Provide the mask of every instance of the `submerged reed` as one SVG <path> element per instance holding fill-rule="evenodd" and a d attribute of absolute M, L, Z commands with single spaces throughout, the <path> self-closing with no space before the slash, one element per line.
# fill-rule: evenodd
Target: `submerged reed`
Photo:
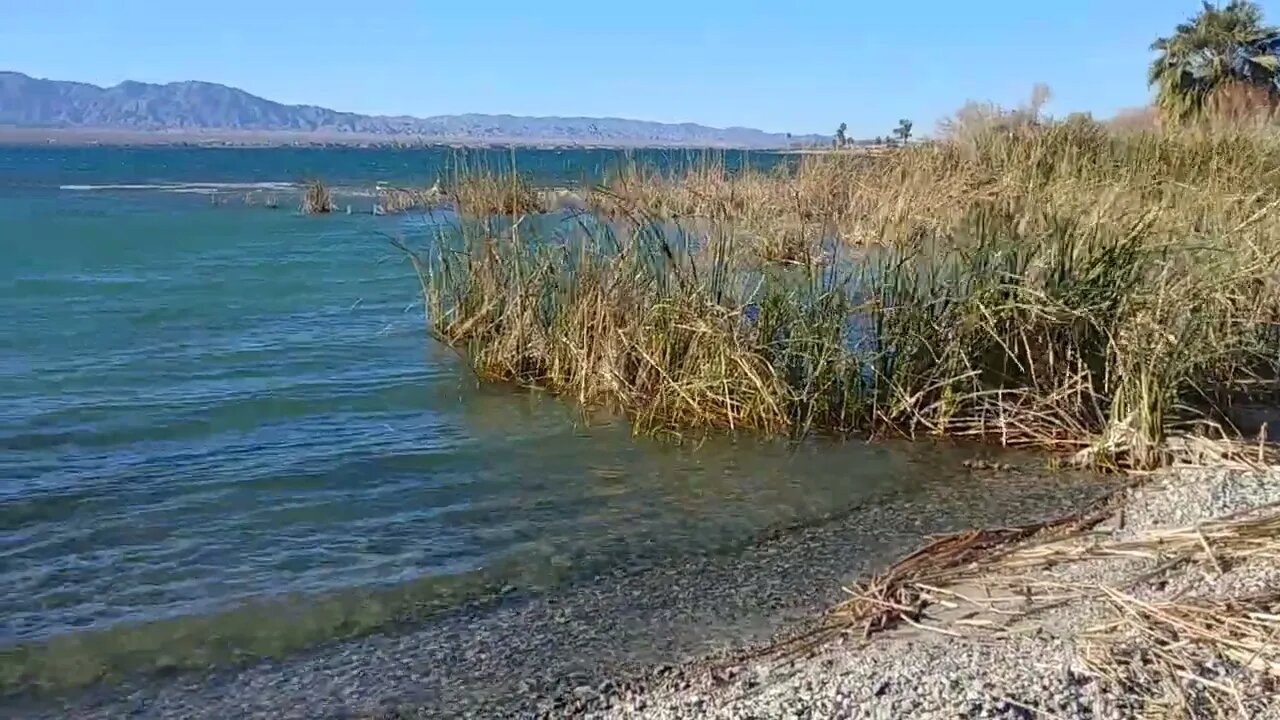
<path fill-rule="evenodd" d="M 731 175 L 711 166 L 674 179 L 633 170 L 591 196 L 592 214 L 527 217 L 521 203 L 474 202 L 489 218 L 465 223 L 417 258 L 434 335 L 463 351 L 481 376 L 555 390 L 587 405 L 612 405 L 628 412 L 640 430 L 671 432 L 709 428 L 797 434 L 812 430 L 961 436 L 1074 450 L 1091 463 L 1149 466 L 1161 463 L 1163 440 L 1182 422 L 1230 417 L 1231 403 L 1272 389 L 1280 359 L 1277 216 L 1280 195 L 1272 187 L 1280 155 L 1270 141 L 1254 136 L 1111 136 L 1092 127 L 1055 127 L 988 133 L 969 145 L 939 144 L 866 158 L 840 153 L 808 160 L 792 173 Z"/>
<path fill-rule="evenodd" d="M 302 197 L 300 211 L 304 214 L 326 214 L 332 212 L 335 208 L 330 189 L 319 179 L 314 179 L 307 182 Z"/>
<path fill-rule="evenodd" d="M 471 170 L 457 173 L 452 179 L 448 194 L 459 214 L 471 218 L 483 218 L 496 215 L 519 215 L 544 212 L 546 207 L 542 196 L 529 179 L 519 173 L 482 170 Z"/>
<path fill-rule="evenodd" d="M 378 198 L 375 212 L 380 213 L 393 214 L 418 210 L 430 210 L 440 203 L 443 195 L 438 183 L 421 188 L 409 187 L 379 187 L 377 193 Z"/>

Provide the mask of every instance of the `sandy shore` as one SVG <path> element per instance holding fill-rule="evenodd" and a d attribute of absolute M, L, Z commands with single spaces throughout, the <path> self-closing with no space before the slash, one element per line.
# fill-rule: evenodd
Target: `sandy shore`
<path fill-rule="evenodd" d="M 797 655 L 785 645 L 754 659 L 688 665 L 669 675 L 637 685 L 591 716 L 613 718 L 1179 718 L 1280 718 L 1280 516 L 1280 470 L 1205 470 L 1166 471 L 1123 497 L 1116 510 L 1093 531 L 1065 539 L 1036 542 L 980 571 L 929 592 L 934 602 L 916 620 L 865 640 L 858 625 L 819 637 L 823 641 Z"/>

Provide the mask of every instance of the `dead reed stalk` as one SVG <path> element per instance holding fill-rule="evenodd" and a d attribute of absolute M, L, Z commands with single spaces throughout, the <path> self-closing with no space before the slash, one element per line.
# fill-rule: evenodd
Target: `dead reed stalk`
<path fill-rule="evenodd" d="M 482 219 L 497 216 L 517 217 L 547 211 L 543 196 L 525 176 L 515 172 L 500 172 L 481 170 L 470 170 L 457 174 L 452 180 L 452 185 L 447 192 L 459 214 L 472 218 Z"/>
<path fill-rule="evenodd" d="M 1240 718 L 1261 716 L 1266 699 L 1280 695 L 1280 592 L 1274 590 L 1242 598 L 1149 602 L 1107 587 L 1104 594 L 1114 619 L 1086 631 L 1082 659 L 1089 670 L 1123 692 L 1145 716 L 1165 718 Z"/>
<path fill-rule="evenodd" d="M 382 187 L 378 189 L 378 198 L 377 205 L 381 212 L 389 214 L 394 214 L 418 210 L 430 209 L 439 204 L 444 196 L 438 184 L 425 188 Z"/>
<path fill-rule="evenodd" d="M 306 184 L 303 194 L 300 209 L 303 214 L 325 214 L 333 212 L 335 206 L 330 189 L 320 179 L 313 179 Z"/>
<path fill-rule="evenodd" d="M 1219 574 L 1232 567 L 1249 564 L 1274 567 L 1280 560 L 1280 507 L 1270 506 L 1190 527 L 1150 530 L 1130 539 L 1088 532 L 1108 514 L 1104 505 L 1090 512 L 1037 526 L 991 531 L 975 531 L 939 538 L 868 581 L 849 589 L 852 598 L 834 609 L 829 633 L 848 626 L 860 628 L 865 636 L 902 624 L 951 637 L 992 638 L 1026 631 L 1035 615 L 1068 602 L 1101 604 L 1110 618 L 1082 629 L 1077 636 L 1084 668 L 1119 692 L 1130 711 L 1145 717 L 1200 718 L 1254 717 L 1280 690 L 1280 595 L 1273 590 L 1247 596 L 1143 600 L 1128 590 L 1131 586 L 1164 573 L 1197 566 Z M 1109 560 L 1146 561 L 1141 570 L 1123 586 L 1057 581 L 1059 570 L 1074 564 Z M 950 613 L 950 620 L 931 616 L 934 608 Z"/>
<path fill-rule="evenodd" d="M 556 390 L 586 404 L 609 404 L 630 413 L 639 429 L 678 433 L 707 428 L 800 434 L 811 430 L 964 437 L 1051 448 L 1087 465 L 1153 467 L 1172 460 L 1167 439 L 1190 420 L 1206 420 L 1228 429 L 1234 403 L 1274 396 L 1280 386 L 1280 191 L 1280 143 L 1243 134 L 1112 136 L 1096 125 L 1078 122 L 976 133 L 964 143 L 933 143 L 882 155 L 831 153 L 770 173 L 703 164 L 678 177 L 628 168 L 588 195 L 589 214 L 539 216 L 540 196 L 520 177 L 485 172 L 462 177 L 450 193 L 467 222 L 434 244 L 422 262 L 435 334 L 463 349 L 481 375 Z"/>

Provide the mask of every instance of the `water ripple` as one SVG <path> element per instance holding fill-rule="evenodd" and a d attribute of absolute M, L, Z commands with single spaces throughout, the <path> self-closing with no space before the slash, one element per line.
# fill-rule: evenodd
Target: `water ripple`
<path fill-rule="evenodd" d="M 428 596 L 456 602 L 492 583 L 529 583 L 645 558 L 668 558 L 742 541 L 768 525 L 809 518 L 892 492 L 936 493 L 939 486 L 977 487 L 959 467 L 960 453 L 849 444 L 803 446 L 711 439 L 696 448 L 649 443 L 618 424 L 583 425 L 575 410 L 551 398 L 477 386 L 452 352 L 426 342 L 416 278 L 380 235 L 413 230 L 415 220 L 365 216 L 307 217 L 255 208 L 215 207 L 178 193 L 38 191 L 0 197 L 8 260 L 0 266 L 0 649 L 78 632 L 224 615 L 273 597 L 295 597 L 326 616 L 313 626 L 347 632 L 429 604 Z M 394 595 L 374 612 L 366 601 L 325 600 L 379 587 Z M 193 637 L 180 628 L 156 641 Z"/>

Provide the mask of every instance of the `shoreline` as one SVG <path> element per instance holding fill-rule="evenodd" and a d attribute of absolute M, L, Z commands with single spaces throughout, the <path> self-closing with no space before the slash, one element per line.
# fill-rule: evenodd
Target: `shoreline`
<path fill-rule="evenodd" d="M 472 604 L 400 632 L 335 643 L 285 659 L 242 668 L 147 679 L 72 695 L 57 703 L 46 697 L 22 701 L 22 717 L 320 717 L 561 716 L 603 711 L 615 697 L 639 687 L 645 678 L 673 676 L 685 664 L 732 654 L 745 645 L 765 646 L 773 639 L 806 629 L 841 597 L 840 586 L 915 547 L 924 535 L 960 530 L 969 523 L 956 517 L 955 505 L 980 514 L 974 520 L 1005 523 L 1078 510 L 1081 503 L 1111 489 L 1103 479 L 1054 483 L 1052 476 L 980 471 L 973 487 L 939 499 L 954 510 L 945 518 L 900 490 L 801 525 L 775 528 L 741 547 L 639 568 L 621 568 L 550 594 L 501 597 L 488 605 Z"/>
<path fill-rule="evenodd" d="M 1280 467 L 1247 469 L 1214 466 L 1159 471 L 1146 483 L 1118 491 L 1117 502 L 1096 528 L 1061 539 L 1027 540 L 990 568 L 978 568 L 933 591 L 921 615 L 868 637 L 852 622 L 807 644 L 780 644 L 724 662 L 702 660 L 663 676 L 651 676 L 612 699 L 599 718 L 748 718 L 752 717 L 875 718 L 1126 718 L 1135 716 L 1280 719 L 1280 654 L 1273 642 L 1280 627 L 1280 538 L 1273 532 L 1280 520 Z M 1231 527 L 1260 527 L 1252 546 L 1269 550 L 1232 551 Z M 1040 587 L 1045 595 L 1014 596 L 1013 587 Z M 1169 537 L 1200 535 L 1181 551 Z M 1060 554 L 1049 560 L 1031 561 L 1047 547 Z M 1006 595 L 991 594 L 993 588 L 1007 588 Z"/>
<path fill-rule="evenodd" d="M 190 674 L 92 690 L 55 705 L 46 699 L 13 706 L 14 717 L 350 717 L 396 719 L 445 717 L 768 718 L 1132 717 L 1142 709 L 1139 688 L 1117 688 L 1093 674 L 1082 658 L 1094 649 L 1084 637 L 1111 618 L 1104 597 L 1083 595 L 1022 612 L 997 636 L 990 627 L 1016 614 L 993 603 L 978 612 L 937 598 L 978 597 L 991 568 L 976 570 L 941 589 L 916 619 L 864 638 L 861 624 L 831 624 L 831 610 L 848 597 L 846 588 L 920 545 L 920 537 L 964 529 L 946 522 L 885 538 L 876 554 L 853 551 L 896 513 L 913 511 L 905 497 L 868 502 L 803 525 L 774 529 L 737 551 L 608 574 L 546 596 L 516 596 L 465 606 L 407 632 L 336 643 L 296 657 L 202 675 Z M 1099 484 L 1041 505 L 1035 514 L 1012 506 L 991 510 L 992 527 L 1077 514 L 1097 501 L 1112 500 L 1100 524 L 1090 531 L 1027 541 L 1009 551 L 1012 558 L 1048 546 L 1094 548 L 1130 542 L 1183 527 L 1201 527 L 1213 538 L 1211 555 L 1170 566 L 1170 548 L 1153 557 L 1127 556 L 1056 562 L 1022 572 L 1043 574 L 1062 587 L 1113 586 L 1153 606 L 1170 599 L 1229 598 L 1280 588 L 1280 564 L 1274 554 L 1241 561 L 1220 545 L 1213 518 L 1245 519 L 1280 509 L 1280 467 L 1249 469 L 1214 466 L 1157 471 L 1140 484 L 1121 488 Z M 1240 689 L 1240 701 L 1251 717 L 1280 720 L 1280 678 L 1247 677 L 1224 663 L 1205 665 L 1206 681 Z"/>
<path fill-rule="evenodd" d="M 814 152 L 811 148 L 766 147 L 644 142 L 599 144 L 579 142 L 569 138 L 537 140 L 498 137 L 484 140 L 465 137 L 296 132 L 282 131 L 224 131 L 178 132 L 110 129 L 32 128 L 0 127 L 0 147 L 124 147 L 188 147 L 250 149 L 295 148 L 444 149 L 499 150 L 522 149 L 545 150 L 645 150 L 732 151 L 788 154 Z"/>

